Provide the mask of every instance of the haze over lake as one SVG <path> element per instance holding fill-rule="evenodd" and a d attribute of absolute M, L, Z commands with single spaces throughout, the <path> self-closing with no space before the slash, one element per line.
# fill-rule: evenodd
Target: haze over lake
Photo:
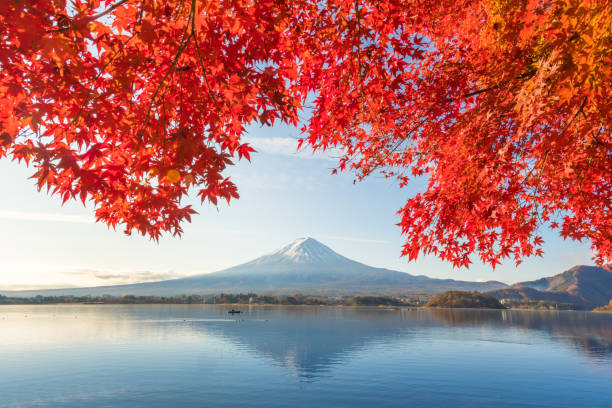
<path fill-rule="evenodd" d="M 583 312 L 551 312 L 502 310 L 424 310 L 334 307 L 244 307 L 241 316 L 233 318 L 227 314 L 228 307 L 209 305 L 68 305 L 64 306 L 3 306 L 0 310 L 0 405 L 4 407 L 204 407 L 311 407 L 315 406 L 368 407 L 374 406 L 457 407 L 486 406 L 509 407 L 612 407 L 612 315 Z"/>

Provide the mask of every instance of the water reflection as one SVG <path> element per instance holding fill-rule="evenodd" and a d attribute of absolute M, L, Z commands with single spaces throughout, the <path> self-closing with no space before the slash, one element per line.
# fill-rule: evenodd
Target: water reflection
<path fill-rule="evenodd" d="M 189 327 L 194 335 L 217 339 L 271 360 L 303 379 L 311 380 L 323 375 L 335 365 L 342 363 L 361 351 L 378 346 L 392 347 L 396 344 L 420 343 L 437 335 L 431 331 L 437 328 L 468 328 L 456 340 L 477 341 L 509 342 L 509 331 L 518 329 L 530 332 L 513 341 L 531 341 L 536 332 L 541 341 L 551 343 L 552 347 L 564 347 L 576 350 L 584 354 L 595 362 L 609 363 L 612 358 L 612 316 L 585 312 L 553 312 L 545 311 L 433 309 L 429 310 L 399 309 L 304 307 L 253 307 L 244 311 L 239 319 L 231 319 L 234 324 L 228 324 L 228 319 L 200 320 L 187 316 Z M 212 308 L 218 315 L 223 316 L 224 308 Z M 483 336 L 483 329 L 494 336 Z"/>
<path fill-rule="evenodd" d="M 229 317 L 226 307 L 197 305 L 89 306 L 13 306 L 0 308 L 0 393 L 3 407 L 75 407 L 92 406 L 165 408 L 169 406 L 193 407 L 210 406 L 221 407 L 252 406 L 257 408 L 331 406 L 356 408 L 408 406 L 455 407 L 494 406 L 498 408 L 583 406 L 609 408 L 612 404 L 609 386 L 612 376 L 612 315 L 570 312 L 487 311 L 475 310 L 422 310 L 332 307 L 245 307 L 241 316 Z"/>
<path fill-rule="evenodd" d="M 547 334 L 551 341 L 565 343 L 571 347 L 584 353 L 595 361 L 604 361 L 612 357 L 612 316 L 588 312 L 564 311 L 531 311 L 509 310 L 476 310 L 454 309 L 432 309 L 427 312 L 433 319 L 452 326 L 489 326 L 501 329 L 520 328 L 524 330 L 538 331 Z"/>
<path fill-rule="evenodd" d="M 225 307 L 196 305 L 154 306 L 38 306 L 0 308 L 0 322 L 5 350 L 11 347 L 22 351 L 30 347 L 37 349 L 44 347 L 74 347 L 93 342 L 112 344 L 155 339 L 172 342 L 192 340 L 204 347 L 208 344 L 223 344 L 227 348 L 244 351 L 266 359 L 305 380 L 313 380 L 326 374 L 335 366 L 366 350 L 381 346 L 389 349 L 419 344 L 442 337 L 449 337 L 459 341 L 517 342 L 537 340 L 558 347 L 575 350 L 597 363 L 609 363 L 612 359 L 612 315 L 576 312 L 469 310 L 436 309 L 426 310 L 331 307 L 253 307 L 245 309 L 238 319 L 228 316 Z M 462 329 L 450 335 L 440 330 Z M 517 336 L 516 330 L 525 332 Z"/>
<path fill-rule="evenodd" d="M 313 379 L 325 374 L 334 365 L 342 362 L 354 354 L 375 344 L 389 343 L 399 339 L 407 339 L 410 335 L 402 330 L 397 311 L 385 311 L 368 309 L 316 308 L 254 308 L 247 310 L 235 324 L 226 324 L 222 322 L 193 322 L 192 330 L 223 338 L 239 347 L 254 352 L 279 364 L 303 379 Z"/>

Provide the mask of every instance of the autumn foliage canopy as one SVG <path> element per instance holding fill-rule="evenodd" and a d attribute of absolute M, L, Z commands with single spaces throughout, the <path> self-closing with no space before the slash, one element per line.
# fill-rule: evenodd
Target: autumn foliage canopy
<path fill-rule="evenodd" d="M 223 174 L 226 167 L 254 151 L 243 139 L 247 125 L 282 122 L 302 127 L 302 143 L 317 149 L 337 148 L 344 152 L 337 169 L 354 171 L 358 180 L 378 171 L 404 185 L 417 176 L 429 183 L 400 210 L 405 254 L 412 260 L 422 253 L 435 255 L 458 266 L 467 266 L 473 253 L 494 266 L 506 257 L 517 260 L 541 253 L 540 228 L 557 229 L 564 238 L 591 240 L 599 264 L 612 260 L 612 139 L 611 134 L 612 8 L 607 0 L 284 0 L 9 0 L 0 2 L 0 155 L 32 165 L 39 188 L 47 188 L 64 199 L 91 200 L 98 219 L 112 226 L 124 225 L 128 233 L 134 230 L 157 239 L 164 230 L 175 235 L 195 211 L 180 201 L 191 190 L 210 203 L 238 198 L 237 187 Z"/>

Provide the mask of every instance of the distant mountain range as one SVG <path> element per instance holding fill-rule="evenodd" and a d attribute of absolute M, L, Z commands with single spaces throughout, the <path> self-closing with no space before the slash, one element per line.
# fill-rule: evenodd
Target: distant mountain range
<path fill-rule="evenodd" d="M 581 308 L 590 309 L 607 304 L 612 298 L 612 271 L 601 267 L 579 265 L 554 276 L 526 282 L 517 283 L 507 288 L 492 291 L 487 293 L 499 299 L 519 299 L 542 300 L 564 303 L 571 303 Z"/>
<path fill-rule="evenodd" d="M 114 295 L 149 295 L 164 296 L 182 294 L 198 294 L 251 292 L 262 293 L 358 294 L 438 293 L 450 290 L 487 291 L 505 288 L 506 284 L 496 281 L 478 282 L 460 281 L 449 279 L 433 279 L 422 275 L 416 276 L 407 273 L 369 266 L 344 257 L 313 238 L 300 238 L 276 251 L 240 265 L 217 272 L 164 281 L 124 285 L 94 287 L 4 292 L 5 295 L 27 297 L 39 295 L 52 296 L 67 295 L 82 296 L 86 295 L 97 296 L 105 294 Z"/>
<path fill-rule="evenodd" d="M 313 238 L 301 238 L 273 252 L 246 263 L 217 272 L 170 280 L 126 285 L 0 292 L 5 295 L 18 297 L 71 295 L 78 296 L 122 295 L 157 296 L 166 296 L 182 294 L 243 293 L 251 292 L 276 294 L 291 293 L 320 294 L 391 294 L 414 293 L 436 294 L 449 290 L 457 290 L 486 292 L 496 298 L 542 300 L 573 304 L 580 308 L 590 309 L 607 304 L 612 298 L 612 271 L 600 267 L 588 266 L 576 266 L 567 271 L 557 275 L 532 281 L 517 283 L 511 286 L 497 281 L 475 282 L 433 278 L 369 266 L 342 256 Z"/>

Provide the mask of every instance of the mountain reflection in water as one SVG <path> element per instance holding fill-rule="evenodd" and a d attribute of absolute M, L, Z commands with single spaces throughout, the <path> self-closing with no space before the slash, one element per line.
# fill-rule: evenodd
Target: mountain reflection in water
<path fill-rule="evenodd" d="M 218 336 L 231 343 L 271 359 L 304 379 L 313 379 L 325 373 L 331 366 L 349 358 L 352 352 L 364 349 L 377 343 L 390 343 L 401 337 L 405 338 L 411 335 L 398 324 L 398 311 L 390 310 L 315 307 L 264 308 L 248 309 L 235 324 L 226 324 L 222 322 L 193 322 L 192 329 L 196 332 L 200 330 L 210 335 Z"/>
<path fill-rule="evenodd" d="M 392 344 L 398 340 L 407 341 L 417 336 L 432 336 L 437 327 L 476 327 L 491 329 L 503 334 L 490 339 L 485 338 L 480 340 L 505 342 L 503 331 L 509 329 L 531 330 L 548 339 L 584 353 L 595 362 L 609 360 L 612 356 L 612 316 L 583 312 L 567 312 L 500 310 L 436 309 L 423 310 L 402 308 L 398 309 L 308 307 L 269 308 L 255 307 L 248 310 L 232 326 L 222 322 L 192 322 L 192 331 L 220 337 L 236 346 L 254 352 L 271 359 L 305 379 L 312 379 L 326 372 L 332 365 L 340 363 L 354 352 L 379 344 Z"/>

